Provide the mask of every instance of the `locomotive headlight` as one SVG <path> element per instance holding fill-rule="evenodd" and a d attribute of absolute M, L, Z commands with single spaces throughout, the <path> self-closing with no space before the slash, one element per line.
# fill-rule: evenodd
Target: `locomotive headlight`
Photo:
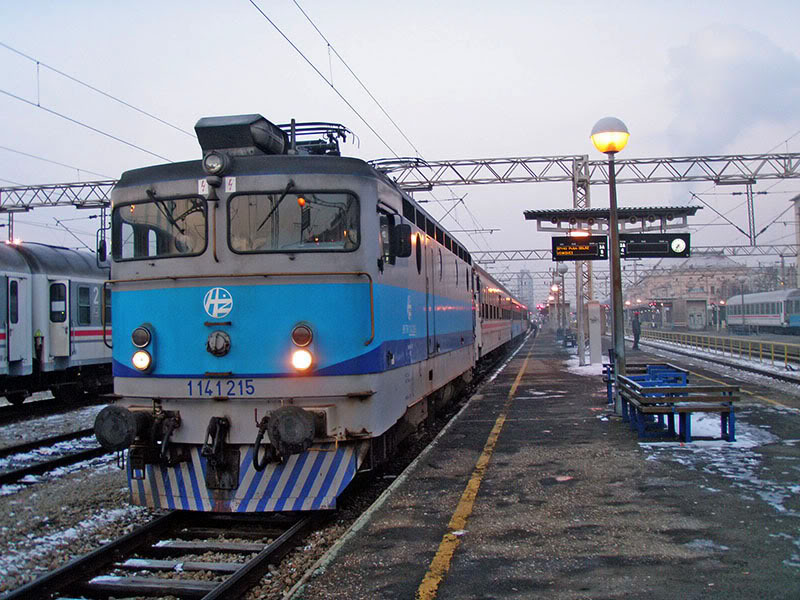
<path fill-rule="evenodd" d="M 307 349 L 299 349 L 294 351 L 291 358 L 292 366 L 299 371 L 307 370 L 312 365 L 312 355 Z"/>
<path fill-rule="evenodd" d="M 227 168 L 229 166 L 230 160 L 227 155 L 212 151 L 203 158 L 203 167 L 206 172 L 211 175 L 221 175 Z"/>
<path fill-rule="evenodd" d="M 152 357 L 147 351 L 143 350 L 138 350 L 133 354 L 132 359 L 132 363 L 134 367 L 138 370 L 142 372 L 146 372 L 150 370 L 152 365 Z"/>
<path fill-rule="evenodd" d="M 138 348 L 143 348 L 147 346 L 151 342 L 152 336 L 150 331 L 147 327 L 139 326 L 132 333 L 131 339 L 134 346 Z"/>

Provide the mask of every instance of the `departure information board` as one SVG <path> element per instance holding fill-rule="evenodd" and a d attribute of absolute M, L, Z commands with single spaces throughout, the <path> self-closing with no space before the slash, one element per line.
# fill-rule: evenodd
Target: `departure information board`
<path fill-rule="evenodd" d="M 684 258 L 690 256 L 690 233 L 656 233 L 654 234 L 620 234 L 620 258 Z"/>
<path fill-rule="evenodd" d="M 554 261 L 606 260 L 608 257 L 608 247 L 607 236 L 599 235 L 593 235 L 584 237 L 574 237 L 554 236 L 552 239 L 552 256 Z"/>

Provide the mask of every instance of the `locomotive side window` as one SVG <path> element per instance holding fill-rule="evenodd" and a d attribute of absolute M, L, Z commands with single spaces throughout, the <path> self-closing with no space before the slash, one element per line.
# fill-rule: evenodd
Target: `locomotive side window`
<path fill-rule="evenodd" d="M 421 240 L 420 236 L 417 232 L 416 237 L 416 263 L 418 274 L 421 274 L 422 259 L 422 255 Z"/>
<path fill-rule="evenodd" d="M 206 201 L 200 197 L 162 199 L 151 194 L 151 198 L 140 203 L 116 206 L 112 214 L 112 243 L 114 260 L 148 259 L 174 256 L 199 255 L 205 250 L 207 234 Z"/>
<path fill-rule="evenodd" d="M 9 285 L 9 319 L 12 325 L 18 323 L 19 317 L 19 300 L 18 281 L 12 280 Z"/>
<path fill-rule="evenodd" d="M 382 260 L 386 263 L 393 264 L 395 263 L 395 259 L 391 251 L 391 230 L 394 225 L 394 220 L 393 216 L 382 212 L 379 216 L 379 224 L 380 236 L 379 241 Z"/>
<path fill-rule="evenodd" d="M 66 285 L 62 283 L 54 283 L 50 285 L 50 321 L 55 323 L 66 322 Z"/>
<path fill-rule="evenodd" d="M 238 194 L 231 196 L 228 205 L 228 239 L 230 247 L 234 252 L 245 253 L 336 251 L 353 251 L 359 247 L 359 203 L 355 195 L 345 192 L 318 192 L 288 193 L 284 190 L 277 192 Z"/>
<path fill-rule="evenodd" d="M 89 325 L 91 321 L 90 308 L 90 288 L 86 286 L 80 286 L 78 289 L 78 325 Z"/>

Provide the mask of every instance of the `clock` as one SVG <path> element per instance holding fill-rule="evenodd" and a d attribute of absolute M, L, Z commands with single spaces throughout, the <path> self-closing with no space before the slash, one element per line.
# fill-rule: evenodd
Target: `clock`
<path fill-rule="evenodd" d="M 671 242 L 670 246 L 673 252 L 677 254 L 683 253 L 686 248 L 686 243 L 683 239 L 679 238 L 674 238 Z"/>

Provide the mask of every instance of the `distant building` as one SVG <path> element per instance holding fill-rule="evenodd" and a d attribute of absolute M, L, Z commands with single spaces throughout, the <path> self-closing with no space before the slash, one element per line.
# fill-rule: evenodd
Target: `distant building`
<path fill-rule="evenodd" d="M 726 299 L 742 291 L 741 278 L 747 278 L 746 289 L 754 286 L 752 269 L 721 253 L 717 255 L 706 255 L 691 257 L 679 262 L 674 259 L 662 259 L 654 266 L 643 269 L 635 285 L 626 288 L 624 292 L 626 313 L 640 312 L 642 321 L 663 328 L 684 328 L 699 330 L 715 324 L 720 317 Z"/>

